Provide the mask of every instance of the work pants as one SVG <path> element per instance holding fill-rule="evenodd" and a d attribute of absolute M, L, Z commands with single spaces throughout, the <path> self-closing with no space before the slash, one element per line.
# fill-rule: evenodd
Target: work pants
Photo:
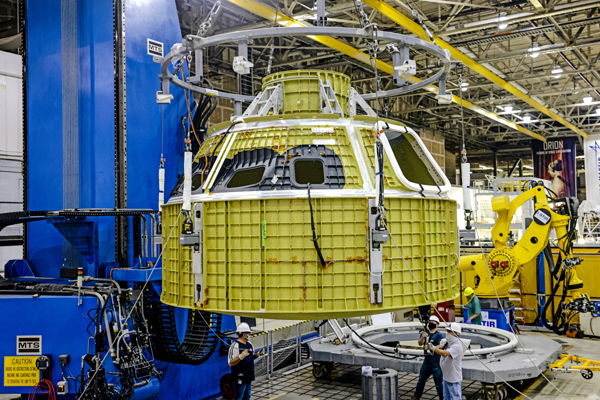
<path fill-rule="evenodd" d="M 419 378 L 415 392 L 414 397 L 420 399 L 423 393 L 426 381 L 428 380 L 431 375 L 433 375 L 433 377 L 437 392 L 440 400 L 444 399 L 443 394 L 443 383 L 442 385 L 443 377 L 442 372 L 439 366 L 434 366 L 427 362 L 423 362 L 420 372 Z"/>
<path fill-rule="evenodd" d="M 462 400 L 461 382 L 452 383 L 445 380 L 443 380 L 443 395 L 445 400 Z"/>
<path fill-rule="evenodd" d="M 251 394 L 251 388 L 252 382 L 247 382 L 249 383 L 238 384 L 234 384 L 235 400 L 250 400 Z"/>

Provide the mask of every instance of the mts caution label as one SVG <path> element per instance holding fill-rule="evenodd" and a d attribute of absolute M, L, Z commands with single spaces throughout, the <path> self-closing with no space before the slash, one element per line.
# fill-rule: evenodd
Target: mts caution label
<path fill-rule="evenodd" d="M 35 364 L 38 357 L 34 356 L 4 356 L 4 386 L 34 386 L 40 381 L 40 374 L 38 369 Z"/>

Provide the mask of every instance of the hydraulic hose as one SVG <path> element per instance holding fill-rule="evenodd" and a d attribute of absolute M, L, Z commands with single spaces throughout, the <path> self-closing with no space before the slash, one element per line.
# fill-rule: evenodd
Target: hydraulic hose
<path fill-rule="evenodd" d="M 556 318 L 557 313 L 562 312 L 562 305 L 564 304 L 564 300 L 566 296 L 566 290 L 564 290 L 558 307 L 558 312 L 552 310 L 552 325 L 550 325 L 546 317 L 548 309 L 551 303 L 550 301 L 547 301 L 543 309 L 541 317 L 544 327 L 554 332 L 559 335 L 564 334 L 568 328 L 568 326 L 564 327 L 563 324 L 558 324 L 557 317 Z M 558 289 L 565 279 L 565 270 L 563 270 L 560 277 L 558 279 L 556 284 L 552 290 L 550 297 L 554 298 Z"/>

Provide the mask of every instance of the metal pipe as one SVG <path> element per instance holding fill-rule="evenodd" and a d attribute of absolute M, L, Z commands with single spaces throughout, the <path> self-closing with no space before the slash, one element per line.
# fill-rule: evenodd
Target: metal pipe
<path fill-rule="evenodd" d="M 74 292 L 83 295 L 93 296 L 97 298 L 100 303 L 102 309 L 104 310 L 103 313 L 107 338 L 109 345 L 109 351 L 112 357 L 116 356 L 113 345 L 111 331 L 107 315 L 104 306 L 105 302 L 102 296 L 98 293 L 94 291 L 86 290 L 80 290 L 74 287 L 66 287 L 65 290 Z"/>

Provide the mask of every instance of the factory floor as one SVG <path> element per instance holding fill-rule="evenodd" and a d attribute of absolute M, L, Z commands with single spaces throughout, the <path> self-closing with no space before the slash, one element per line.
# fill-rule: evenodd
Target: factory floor
<path fill-rule="evenodd" d="M 342 365 L 338 365 L 331 375 L 331 380 L 317 380 L 312 374 L 311 364 L 307 364 L 296 371 L 290 371 L 283 375 L 267 380 L 256 382 L 253 386 L 252 400 L 261 400 L 280 399 L 283 393 L 299 395 L 304 399 L 333 400 L 362 400 L 360 367 Z M 547 375 L 552 384 L 540 377 L 527 389 L 523 390 L 525 396 L 518 395 L 509 397 L 513 399 L 550 400 L 556 399 L 587 400 L 600 400 L 600 371 L 590 380 L 584 379 L 580 373 L 555 373 Z M 538 332 L 523 332 L 529 335 L 542 335 L 550 337 L 563 345 L 563 350 L 572 355 L 577 355 L 595 360 L 600 360 L 600 339 L 575 339 Z M 418 375 L 400 372 L 399 379 L 398 400 L 411 399 L 418 380 Z M 463 381 L 463 395 L 468 400 L 474 400 L 483 399 L 481 383 L 473 381 Z M 422 399 L 437 399 L 437 395 L 431 378 L 427 383 Z"/>

